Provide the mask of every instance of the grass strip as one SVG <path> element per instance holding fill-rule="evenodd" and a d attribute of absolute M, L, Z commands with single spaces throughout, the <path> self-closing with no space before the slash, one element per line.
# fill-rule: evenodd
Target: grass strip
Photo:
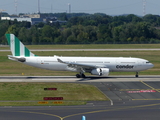
<path fill-rule="evenodd" d="M 32 49 L 118 49 L 116 48 L 121 49 L 153 49 L 160 48 L 160 44 L 84 44 L 80 45 L 26 45 L 27 48 Z M 9 46 L 5 46 L 1 45 L 0 48 L 0 50 L 4 50 L 9 49 Z"/>
<path fill-rule="evenodd" d="M 50 103 L 46 105 L 80 105 L 84 104 L 88 101 L 104 101 L 108 100 L 95 86 L 83 84 L 69 83 L 0 83 L 0 106 L 13 106 L 18 105 L 22 106 L 35 105 L 44 105 L 42 104 L 38 104 L 38 101 L 44 101 L 43 98 L 46 97 L 63 97 L 63 99 L 64 99 L 62 104 L 54 104 L 53 101 L 47 101 Z M 57 90 L 55 91 L 45 91 L 44 88 L 57 88 Z"/>
<path fill-rule="evenodd" d="M 158 51 L 106 51 L 94 51 L 96 52 L 88 51 L 67 51 L 69 52 L 61 51 L 54 51 L 46 52 L 42 51 L 44 52 L 33 52 L 36 54 L 40 56 L 49 56 L 53 55 L 64 56 L 86 56 L 90 57 L 94 56 L 99 57 L 105 56 L 106 57 L 134 57 L 146 59 L 150 61 L 150 62 L 154 64 L 154 68 L 144 71 L 140 72 L 140 75 L 159 75 L 160 67 L 160 52 Z M 30 66 L 25 65 L 21 63 L 9 60 L 6 56 L 12 54 L 9 52 L 0 52 L 0 76 L 21 76 L 22 74 L 26 76 L 68 76 L 73 75 L 73 77 L 76 73 L 75 72 L 63 71 L 51 71 L 37 68 Z M 135 75 L 135 73 L 133 72 L 111 72 L 110 75 Z M 91 74 L 87 74 L 85 75 L 89 75 Z"/>
<path fill-rule="evenodd" d="M 63 101 L 63 103 L 61 104 L 54 104 L 54 101 L 50 101 L 46 104 L 39 104 L 38 101 L 34 102 L 29 102 L 31 101 L 25 102 L 19 102 L 14 101 L 10 102 L 0 102 L 0 106 L 65 106 L 80 105 L 85 105 L 86 103 L 86 101 Z"/>

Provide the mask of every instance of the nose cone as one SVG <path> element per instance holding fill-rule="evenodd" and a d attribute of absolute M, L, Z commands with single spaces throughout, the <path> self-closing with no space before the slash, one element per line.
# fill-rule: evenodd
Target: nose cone
<path fill-rule="evenodd" d="M 149 68 L 155 67 L 154 66 L 151 62 L 149 65 Z"/>

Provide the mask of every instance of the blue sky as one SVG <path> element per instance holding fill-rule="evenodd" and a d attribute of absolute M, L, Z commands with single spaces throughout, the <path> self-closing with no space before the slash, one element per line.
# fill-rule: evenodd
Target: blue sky
<path fill-rule="evenodd" d="M 40 0 L 40 11 L 43 13 L 47 13 L 52 11 L 54 13 L 64 12 L 68 12 L 69 10 L 68 3 L 72 4 L 71 5 L 71 9 L 72 13 L 84 12 L 87 13 L 104 13 L 110 15 L 130 14 L 144 15 L 143 14 L 143 0 Z M 36 13 L 38 10 L 37 4 L 38 4 L 37 0 L 17 0 L 17 13 Z M 146 6 L 146 14 L 153 14 L 160 15 L 160 7 L 159 9 L 160 4 L 160 0 L 145 0 L 147 1 Z M 14 2 L 16 0 L 0 0 L 0 9 L 3 9 L 10 14 L 15 14 L 16 12 Z"/>

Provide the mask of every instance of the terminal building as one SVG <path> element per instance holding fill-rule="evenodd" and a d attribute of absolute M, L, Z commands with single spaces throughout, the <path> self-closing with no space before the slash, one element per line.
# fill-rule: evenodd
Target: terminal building
<path fill-rule="evenodd" d="M 1 20 L 10 20 L 14 21 L 16 19 L 18 21 L 23 22 L 21 21 L 26 21 L 31 23 L 31 25 L 34 25 L 42 22 L 45 23 L 49 22 L 52 23 L 56 23 L 57 22 L 62 23 L 66 23 L 66 21 L 61 21 L 57 19 L 58 18 L 48 14 L 40 14 L 42 13 L 34 14 L 22 14 L 19 16 L 13 15 L 11 16 L 7 13 L 3 13 L 5 12 L 1 13 Z"/>
<path fill-rule="evenodd" d="M 42 22 L 45 23 L 42 18 L 27 18 L 13 17 L 1 17 L 1 20 L 9 20 L 14 21 L 16 19 L 18 21 L 23 22 L 21 21 L 26 21 L 31 23 L 31 25 L 34 25 Z"/>

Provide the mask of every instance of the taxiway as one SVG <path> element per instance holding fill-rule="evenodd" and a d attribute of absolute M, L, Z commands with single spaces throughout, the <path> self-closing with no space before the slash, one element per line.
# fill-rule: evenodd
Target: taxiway
<path fill-rule="evenodd" d="M 9 120 L 22 120 L 20 119 L 27 120 L 32 119 L 45 120 L 43 119 L 52 120 L 80 120 L 83 115 L 85 115 L 87 120 L 114 120 L 112 119 L 121 120 L 148 120 L 153 119 L 151 120 L 156 120 L 160 119 L 159 111 L 160 109 L 160 76 L 141 76 L 138 78 L 131 76 L 111 76 L 107 78 L 97 77 L 91 77 L 80 79 L 76 78 L 72 76 L 52 76 L 48 77 L 44 76 L 17 76 L 13 77 L 1 76 L 0 78 L 0 82 L 62 82 L 86 84 L 90 84 L 95 86 L 105 95 L 111 100 L 109 101 L 88 101 L 86 105 L 76 106 L 42 106 L 20 107 L 6 106 L 0 107 L 0 119 Z"/>
<path fill-rule="evenodd" d="M 160 81 L 160 75 L 140 75 L 140 77 L 136 78 L 135 79 L 134 75 L 130 75 L 126 76 L 125 75 L 121 76 L 120 75 L 118 76 L 100 77 L 93 76 L 89 76 L 85 78 L 77 78 L 74 76 L 0 76 L 0 82 L 127 82 L 144 81 Z"/>

